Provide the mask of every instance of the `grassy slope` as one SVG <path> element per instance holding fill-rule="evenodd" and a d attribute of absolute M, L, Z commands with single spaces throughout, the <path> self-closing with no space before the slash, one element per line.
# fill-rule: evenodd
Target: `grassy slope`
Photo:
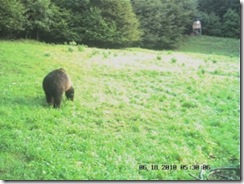
<path fill-rule="evenodd" d="M 197 175 L 199 171 L 190 170 L 160 171 L 150 170 L 151 164 L 158 164 L 193 165 L 207 164 L 213 167 L 228 166 L 239 164 L 240 115 L 239 98 L 240 94 L 239 41 L 206 37 L 193 37 L 178 52 L 172 51 L 154 51 L 139 49 L 111 50 L 60 45 L 49 45 L 30 41 L 0 42 L 0 90 L 1 94 L 0 103 L 0 179 L 7 180 L 56 180 L 81 180 L 85 179 L 130 180 L 152 179 L 158 180 L 193 179 L 188 173 Z M 43 77 L 50 71 L 60 67 L 66 68 L 74 82 L 75 88 L 75 99 L 73 103 L 64 100 L 59 110 L 47 107 L 41 85 Z M 138 169 L 140 164 L 147 164 L 149 170 L 145 171 Z"/>

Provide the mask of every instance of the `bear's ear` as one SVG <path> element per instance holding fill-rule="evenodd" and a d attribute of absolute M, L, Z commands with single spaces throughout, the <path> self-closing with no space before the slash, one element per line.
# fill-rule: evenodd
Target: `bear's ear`
<path fill-rule="evenodd" d="M 57 70 L 59 70 L 60 71 L 66 74 L 66 73 L 65 69 L 61 68 Z"/>

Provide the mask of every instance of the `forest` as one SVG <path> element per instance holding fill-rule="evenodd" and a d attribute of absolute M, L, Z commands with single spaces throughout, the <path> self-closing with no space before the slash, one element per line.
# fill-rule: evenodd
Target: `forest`
<path fill-rule="evenodd" d="M 98 47 L 109 48 L 117 48 L 133 46 L 152 49 L 176 49 L 185 34 L 191 34 L 193 21 L 200 20 L 202 24 L 202 30 L 204 35 L 223 37 L 240 38 L 240 1 L 236 0 L 139 0 L 0 0 L 0 39 L 10 40 L 21 39 L 32 39 L 52 43 L 62 43 L 74 41 L 75 43 Z"/>

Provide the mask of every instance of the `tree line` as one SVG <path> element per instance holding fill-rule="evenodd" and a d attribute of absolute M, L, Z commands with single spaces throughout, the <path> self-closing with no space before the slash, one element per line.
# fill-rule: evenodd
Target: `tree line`
<path fill-rule="evenodd" d="M 74 41 L 80 44 L 85 44 L 90 46 L 105 47 L 119 47 L 138 46 L 146 48 L 163 49 L 176 48 L 184 34 L 190 34 L 192 30 L 191 26 L 194 20 L 202 20 L 203 34 L 215 36 L 240 38 L 240 2 L 237 0 L 0 0 L 0 39 L 14 39 L 23 38 L 34 39 L 47 42 L 60 43 Z"/>

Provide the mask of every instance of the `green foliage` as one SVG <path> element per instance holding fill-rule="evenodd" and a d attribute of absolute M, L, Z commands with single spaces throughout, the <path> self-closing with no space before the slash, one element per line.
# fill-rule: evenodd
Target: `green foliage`
<path fill-rule="evenodd" d="M 110 48 L 136 46 L 154 49 L 174 49 L 179 46 L 184 34 L 190 34 L 192 31 L 192 22 L 197 18 L 202 19 L 203 30 L 203 34 L 214 36 L 233 37 L 240 38 L 240 3 L 236 0 L 222 0 L 218 1 L 212 0 L 156 0 L 152 1 L 144 0 L 56 0 L 0 0 L 1 5 L 0 10 L 0 38 L 29 38 L 54 43 L 61 43 L 73 41 L 91 46 Z"/>
<path fill-rule="evenodd" d="M 115 40 L 116 34 L 116 26 L 115 21 L 106 21 L 106 20 L 102 15 L 101 16 L 102 12 L 98 7 L 94 7 L 89 9 L 89 11 L 86 11 L 83 16 L 83 25 L 87 25 L 86 27 L 82 27 L 82 42 L 89 45 L 105 46 L 110 44 Z"/>
<path fill-rule="evenodd" d="M 16 37 L 16 36 L 19 32 L 23 30 L 24 26 L 24 15 L 23 17 L 24 8 L 22 4 L 17 0 L 0 0 L 0 37 L 3 38 L 9 38 Z"/>
<path fill-rule="evenodd" d="M 177 61 L 177 59 L 175 58 L 171 58 L 170 62 L 172 63 L 176 63 Z"/>
<path fill-rule="evenodd" d="M 74 41 L 72 41 L 68 43 L 70 44 L 68 45 L 73 46 L 77 46 L 77 43 Z"/>
<path fill-rule="evenodd" d="M 217 16 L 212 12 L 210 14 L 206 13 L 202 13 L 201 15 L 202 19 L 202 26 L 203 34 L 207 35 L 216 36 L 222 36 L 222 28 L 221 30 L 222 25 L 220 21 L 220 18 Z"/>
<path fill-rule="evenodd" d="M 228 11 L 224 14 L 223 19 L 223 35 L 226 37 L 240 38 L 240 15 L 234 11 L 230 9 L 228 9 Z"/>
<path fill-rule="evenodd" d="M 72 53 L 74 51 L 73 47 L 68 47 L 68 51 Z"/>
<path fill-rule="evenodd" d="M 69 36 L 68 40 L 75 40 L 76 42 L 86 44 L 91 46 L 114 47 L 118 47 L 129 46 L 135 42 L 139 41 L 140 37 L 139 24 L 137 19 L 132 9 L 131 5 L 129 1 L 123 1 L 109 0 L 97 1 L 79 0 L 75 3 L 70 4 L 69 1 L 58 1 L 54 3 L 61 8 L 69 11 L 71 18 L 67 20 L 69 28 Z"/>
<path fill-rule="evenodd" d="M 85 16 L 85 21 L 86 21 L 85 25 L 90 25 L 86 29 L 84 36 L 84 42 L 92 42 L 98 45 L 103 45 L 107 47 L 116 46 L 123 46 L 127 45 L 128 46 L 135 42 L 139 41 L 140 38 L 139 23 L 133 10 L 129 0 L 122 1 L 112 0 L 106 0 L 98 1 L 96 0 L 91 2 L 91 6 L 95 8 L 90 9 L 89 13 L 94 12 L 96 16 Z"/>
<path fill-rule="evenodd" d="M 86 50 L 85 49 L 88 47 L 85 45 L 78 45 L 78 51 L 82 52 Z"/>
<path fill-rule="evenodd" d="M 107 47 L 120 47 L 129 46 L 140 40 L 141 33 L 139 29 L 139 23 L 135 14 L 133 11 L 130 1 L 103 0 L 103 1 L 78 0 L 71 3 L 67 0 L 58 1 L 42 0 L 10 0 L 12 1 L 1 0 L 2 8 L 0 16 L 0 31 L 2 32 L 1 37 L 7 37 L 12 31 L 12 34 L 23 29 L 21 36 L 28 38 L 40 39 L 45 41 L 54 42 L 61 42 L 74 40 L 79 43 Z M 6 19 L 2 17 L 8 17 Z"/>
<path fill-rule="evenodd" d="M 141 28 L 143 32 L 141 45 L 147 48 L 153 48 L 158 47 L 161 41 L 160 40 L 160 36 L 158 33 L 162 28 L 161 24 L 160 23 L 163 17 L 159 13 L 163 12 L 161 8 L 162 4 L 159 0 L 154 1 L 154 4 L 149 1 L 144 0 L 140 1 L 139 0 L 137 1 L 132 1 L 134 2 L 133 4 L 134 10 L 138 17 L 140 22 Z"/>
<path fill-rule="evenodd" d="M 217 1 L 213 0 L 198 0 L 198 8 L 200 12 L 200 16 L 202 21 L 203 30 L 203 34 L 209 35 L 212 36 L 231 37 L 236 38 L 240 38 L 240 1 L 238 0 L 221 0 Z"/>
<path fill-rule="evenodd" d="M 238 0 L 217 0 L 219 1 L 213 0 L 198 0 L 198 7 L 199 11 L 203 12 L 207 12 L 205 13 L 209 14 L 213 12 L 215 13 L 215 15 L 221 18 L 223 17 L 226 12 L 230 9 L 231 9 L 238 13 L 239 15 L 240 9 L 240 1 Z"/>
<path fill-rule="evenodd" d="M 195 180 L 190 175 L 198 175 L 201 170 L 181 170 L 179 166 L 184 165 L 190 166 L 207 164 L 212 168 L 240 165 L 240 73 L 239 40 L 200 36 L 202 37 L 189 37 L 181 51 L 155 51 L 136 48 L 120 50 L 91 48 L 87 47 L 82 53 L 77 50 L 77 46 L 53 45 L 28 40 L 18 41 L 0 41 L 1 93 L 0 104 L 0 179 L 5 180 Z M 54 109 L 47 106 L 41 84 L 44 76 L 52 70 L 61 67 L 66 68 L 73 81 L 76 91 L 74 103 L 64 100 L 60 109 Z M 177 165 L 177 169 L 173 171 L 160 169 L 162 164 Z M 159 166 L 160 170 L 151 170 L 151 164 Z M 139 165 L 146 165 L 149 170 L 140 170 Z M 175 58 L 178 62 L 171 64 L 171 58 Z M 68 46 L 74 48 L 72 52 L 67 51 Z M 159 55 L 163 60 L 156 59 Z"/>
<path fill-rule="evenodd" d="M 135 13 L 133 11 L 131 4 L 129 0 L 122 1 L 112 0 L 114 1 L 108 0 L 103 0 L 102 13 L 103 17 L 109 22 L 111 21 L 115 21 L 116 27 L 116 34 L 112 43 L 111 44 L 125 45 L 129 46 L 134 43 L 139 41 L 140 39 L 141 33 L 139 30 L 139 22 L 136 17 Z"/>
<path fill-rule="evenodd" d="M 162 59 L 161 55 L 157 55 L 156 59 L 158 60 L 162 60 Z"/>
<path fill-rule="evenodd" d="M 140 20 L 141 28 L 143 32 L 141 46 L 141 47 L 162 49 L 177 48 L 177 47 L 181 40 L 182 36 L 187 30 L 192 21 L 192 17 L 195 13 L 196 7 L 195 1 L 180 1 L 176 0 L 172 1 L 162 0 L 157 0 L 153 2 L 145 0 L 134 0 L 133 3 L 134 10 Z"/>
<path fill-rule="evenodd" d="M 71 14 L 67 9 L 59 7 L 54 4 L 51 4 L 49 8 L 51 12 L 50 16 L 49 29 L 43 30 L 41 32 L 41 39 L 46 41 L 49 42 L 55 42 L 62 43 L 65 41 L 69 41 L 73 40 L 72 33 L 72 32 L 69 27 L 69 22 L 71 18 L 72 20 Z"/>
<path fill-rule="evenodd" d="M 51 4 L 50 5 L 50 0 L 21 0 L 23 4 L 25 7 L 25 13 L 24 13 L 26 20 L 25 25 L 26 37 L 31 38 L 36 37 L 37 40 L 39 40 L 40 35 L 40 31 L 48 31 L 50 27 L 51 21 L 52 12 L 50 8 Z"/>

